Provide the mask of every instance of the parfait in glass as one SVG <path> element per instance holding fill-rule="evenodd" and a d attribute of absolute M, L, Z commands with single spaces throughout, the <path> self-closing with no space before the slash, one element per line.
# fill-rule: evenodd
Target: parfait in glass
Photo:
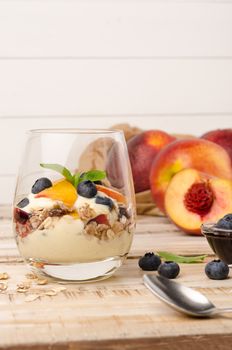
<path fill-rule="evenodd" d="M 19 173 L 15 195 L 13 214 L 13 222 L 17 245 L 22 256 L 32 269 L 49 276 L 65 280 L 82 281 L 90 281 L 105 278 L 112 275 L 121 265 L 128 253 L 131 245 L 135 226 L 135 205 L 133 185 L 125 140 L 122 132 L 105 130 L 58 129 L 30 130 Z"/>

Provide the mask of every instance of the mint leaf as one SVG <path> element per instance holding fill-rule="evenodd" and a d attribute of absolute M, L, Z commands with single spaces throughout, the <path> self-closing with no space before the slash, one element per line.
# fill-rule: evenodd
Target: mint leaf
<path fill-rule="evenodd" d="M 162 258 L 163 258 L 167 261 L 173 261 L 179 263 L 196 263 L 203 262 L 207 255 L 191 256 L 184 256 L 176 255 L 172 253 L 163 251 L 161 251 L 157 254 Z"/>
<path fill-rule="evenodd" d="M 59 164 L 48 164 L 41 163 L 40 166 L 44 168 L 53 170 L 59 173 L 65 177 L 67 181 L 68 181 L 73 184 L 74 187 L 77 188 L 78 184 L 83 181 L 85 180 L 89 180 L 93 182 L 96 181 L 102 180 L 106 177 L 106 173 L 105 171 L 97 170 L 93 170 L 86 172 L 81 176 L 81 174 L 76 172 L 73 176 L 71 173 L 67 168 Z"/>
<path fill-rule="evenodd" d="M 106 177 L 106 173 L 105 171 L 97 170 L 91 170 L 87 172 L 86 172 L 82 178 L 81 177 L 81 181 L 89 180 L 93 182 L 94 181 L 99 181 L 105 178 Z"/>
<path fill-rule="evenodd" d="M 61 165 L 57 164 L 47 164 L 41 163 L 40 166 L 44 168 L 53 170 L 59 173 L 64 176 L 67 180 L 73 184 L 74 182 L 73 177 L 70 171 L 65 167 Z"/>
<path fill-rule="evenodd" d="M 81 176 L 80 173 L 77 173 L 73 175 L 73 184 L 76 189 L 81 179 L 80 176 Z"/>

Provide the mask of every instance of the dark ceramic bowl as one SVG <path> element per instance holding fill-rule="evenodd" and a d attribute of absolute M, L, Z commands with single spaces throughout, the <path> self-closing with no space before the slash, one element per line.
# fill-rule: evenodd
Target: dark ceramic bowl
<path fill-rule="evenodd" d="M 228 264 L 232 264 L 232 230 L 217 228 L 215 223 L 208 223 L 202 225 L 201 230 L 202 233 L 206 238 L 210 246 L 214 252 L 218 257 L 221 260 Z"/>

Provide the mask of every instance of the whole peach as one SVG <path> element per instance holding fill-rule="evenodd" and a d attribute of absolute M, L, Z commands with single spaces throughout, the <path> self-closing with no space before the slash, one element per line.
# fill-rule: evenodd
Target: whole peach
<path fill-rule="evenodd" d="M 231 165 L 232 163 L 232 129 L 217 129 L 204 134 L 200 137 L 202 138 L 218 144 L 224 148 L 228 153 L 230 157 L 231 161 Z"/>
<path fill-rule="evenodd" d="M 176 138 L 172 136 L 165 132 L 158 130 L 150 130 L 141 133 L 135 136 L 129 140 L 127 144 L 134 182 L 135 192 L 141 192 L 150 188 L 149 176 L 152 163 L 162 148 L 168 144 L 176 140 Z"/>

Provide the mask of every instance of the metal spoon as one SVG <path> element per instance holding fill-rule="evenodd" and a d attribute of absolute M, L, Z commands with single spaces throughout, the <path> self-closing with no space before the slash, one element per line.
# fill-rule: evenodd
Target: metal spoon
<path fill-rule="evenodd" d="M 232 308 L 216 308 L 214 304 L 205 296 L 201 293 L 193 289 L 163 277 L 159 276 L 149 275 L 145 274 L 143 277 L 144 284 L 150 291 L 167 304 L 171 307 L 180 312 L 191 316 L 200 317 L 210 317 L 215 316 L 221 313 L 227 313 L 232 312 Z"/>

